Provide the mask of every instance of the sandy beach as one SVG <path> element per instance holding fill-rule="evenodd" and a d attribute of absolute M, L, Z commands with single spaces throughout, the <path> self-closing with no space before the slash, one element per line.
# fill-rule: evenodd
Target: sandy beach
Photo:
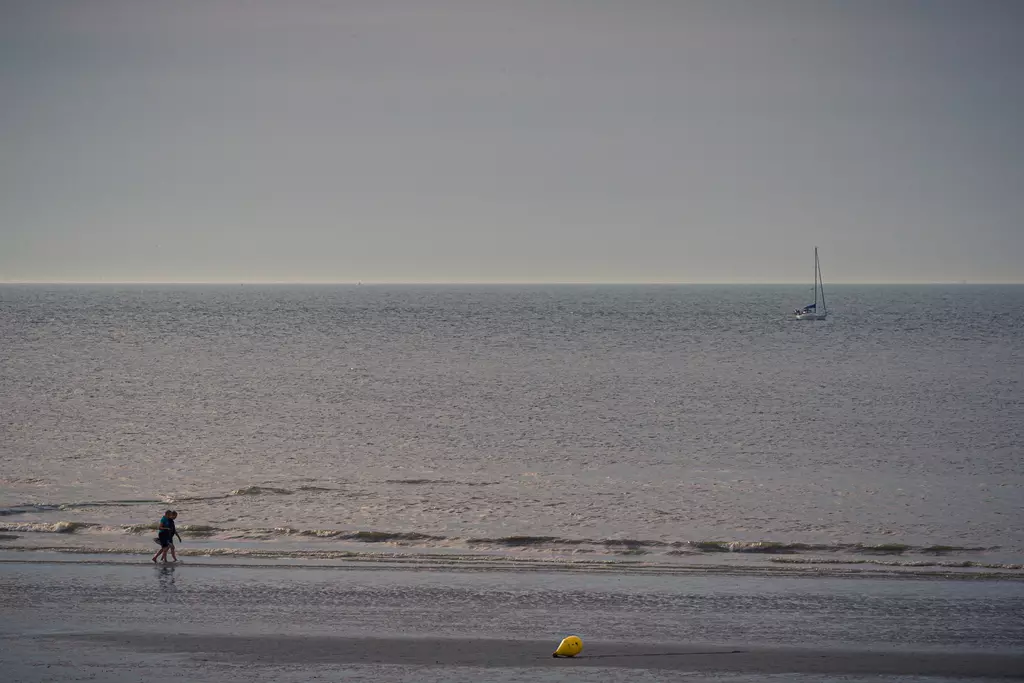
<path fill-rule="evenodd" d="M 143 634 L 123 632 L 39 636 L 67 652 L 87 650 L 105 652 L 113 661 L 124 652 L 144 657 L 170 656 L 209 666 L 208 674 L 239 666 L 248 666 L 251 675 L 262 675 L 275 668 L 305 666 L 319 671 L 334 665 L 338 680 L 344 680 L 343 671 L 354 669 L 399 667 L 431 669 L 483 669 L 486 677 L 502 678 L 502 670 L 541 669 L 563 673 L 582 667 L 608 669 L 607 678 L 629 680 L 637 673 L 619 669 L 704 674 L 718 678 L 723 674 L 806 674 L 820 677 L 877 676 L 918 676 L 960 678 L 1024 678 L 1024 654 L 850 651 L 800 648 L 713 648 L 675 643 L 633 643 L 596 641 L 589 646 L 596 654 L 587 653 L 574 658 L 553 658 L 546 652 L 552 648 L 552 642 L 496 639 L 382 638 L 358 638 L 284 635 L 242 636 L 201 634 Z M 112 661 L 88 667 L 102 670 L 111 666 Z"/>
<path fill-rule="evenodd" d="M 0 662 L 10 681 L 104 680 L 125 681 L 156 673 L 168 680 L 384 680 L 388 681 L 637 680 L 760 680 L 871 681 L 1024 678 L 1021 609 L 1024 604 L 1024 584 L 1018 581 L 976 580 L 757 578 L 737 576 L 646 577 L 642 576 L 376 569 L 339 566 L 302 567 L 226 565 L 194 559 L 177 566 L 145 566 L 133 557 L 25 559 L 9 552 L 0 557 L 3 617 Z M 550 657 L 560 638 L 572 632 L 584 639 L 585 651 L 574 660 Z"/>

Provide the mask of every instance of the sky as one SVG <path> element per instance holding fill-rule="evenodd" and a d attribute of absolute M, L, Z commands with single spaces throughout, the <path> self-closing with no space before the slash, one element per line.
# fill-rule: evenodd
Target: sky
<path fill-rule="evenodd" d="M 819 246 L 825 282 L 1024 282 L 1024 3 L 1013 0 L 149 0 L 0 0 L 0 281 L 302 282 L 807 282 L 813 273 L 813 247 Z"/>

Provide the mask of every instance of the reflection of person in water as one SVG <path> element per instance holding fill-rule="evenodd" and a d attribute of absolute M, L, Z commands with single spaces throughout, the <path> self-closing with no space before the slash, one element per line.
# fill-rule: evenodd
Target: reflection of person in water
<path fill-rule="evenodd" d="M 155 563 L 160 557 L 165 563 L 167 560 L 167 554 L 169 550 L 172 555 L 173 561 L 177 561 L 173 540 L 176 535 L 180 538 L 176 531 L 174 520 L 178 516 L 175 510 L 167 510 L 159 522 L 157 542 L 162 546 L 151 559 Z"/>
<path fill-rule="evenodd" d="M 159 576 L 158 579 L 161 593 L 168 594 L 173 594 L 176 590 L 174 572 L 176 568 L 172 565 L 165 565 L 167 566 L 160 567 L 158 571 Z"/>

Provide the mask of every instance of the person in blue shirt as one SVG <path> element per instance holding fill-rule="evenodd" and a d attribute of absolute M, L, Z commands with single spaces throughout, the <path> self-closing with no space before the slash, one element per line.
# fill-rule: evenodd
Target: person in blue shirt
<path fill-rule="evenodd" d="M 177 516 L 177 512 L 173 510 L 167 510 L 159 523 L 158 532 L 158 536 L 155 540 L 159 543 L 161 547 L 151 559 L 155 564 L 161 556 L 164 562 L 167 562 L 167 554 L 169 550 L 172 555 L 172 561 L 177 561 L 175 549 L 173 541 L 175 535 L 180 541 L 180 535 L 177 534 L 174 521 Z"/>

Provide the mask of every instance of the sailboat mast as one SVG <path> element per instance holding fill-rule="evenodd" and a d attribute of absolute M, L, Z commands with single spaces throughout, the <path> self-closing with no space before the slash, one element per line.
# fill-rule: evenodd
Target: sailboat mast
<path fill-rule="evenodd" d="M 827 307 L 825 303 L 825 300 L 823 284 L 823 279 L 821 275 L 820 263 L 817 256 L 817 248 L 815 248 L 815 257 L 817 277 L 821 293 L 822 309 L 822 314 L 827 316 Z"/>
<path fill-rule="evenodd" d="M 818 275 L 819 271 L 818 264 L 818 254 L 817 247 L 815 247 L 814 252 L 814 300 L 815 312 L 817 312 L 818 292 Z"/>

